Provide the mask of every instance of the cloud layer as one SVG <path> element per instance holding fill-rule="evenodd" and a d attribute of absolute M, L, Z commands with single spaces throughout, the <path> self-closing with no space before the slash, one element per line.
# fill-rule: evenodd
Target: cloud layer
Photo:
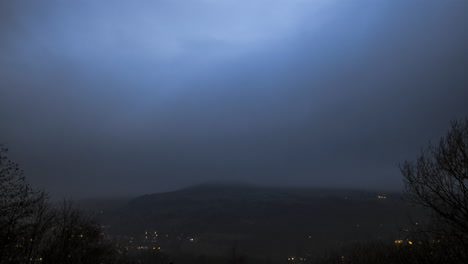
<path fill-rule="evenodd" d="M 168 190 L 207 181 L 237 181 L 264 184 L 334 186 L 358 188 L 399 188 L 401 181 L 397 164 L 416 155 L 421 145 L 444 134 L 451 119 L 465 117 L 468 112 L 468 76 L 466 72 L 468 64 L 468 5 L 466 1 L 300 1 L 206 1 L 118 1 L 108 2 L 86 1 L 5 1 L 0 4 L 0 141 L 12 148 L 12 156 L 22 164 L 33 183 L 60 195 L 86 196 L 95 195 L 134 194 Z"/>

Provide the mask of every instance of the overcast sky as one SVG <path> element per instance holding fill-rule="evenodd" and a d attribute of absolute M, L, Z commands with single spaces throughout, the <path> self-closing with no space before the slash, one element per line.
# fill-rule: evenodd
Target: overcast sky
<path fill-rule="evenodd" d="M 468 0 L 295 0 L 77 1 L 0 1 L 0 141 L 11 149 L 11 158 L 20 163 L 32 183 L 49 191 L 54 195 L 79 197 L 141 194 L 170 190 L 205 182 L 243 182 L 257 184 L 399 189 L 403 185 L 397 163 L 415 157 L 421 147 L 431 139 L 436 140 L 446 132 L 452 119 L 468 116 Z"/>

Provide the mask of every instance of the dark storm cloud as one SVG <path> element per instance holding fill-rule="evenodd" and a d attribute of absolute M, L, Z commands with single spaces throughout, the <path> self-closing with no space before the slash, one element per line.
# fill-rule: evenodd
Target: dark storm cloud
<path fill-rule="evenodd" d="M 464 1 L 204 1 L 107 2 L 89 1 L 3 1 L 0 5 L 0 103 L 1 141 L 12 149 L 12 156 L 22 164 L 32 182 L 57 194 L 86 195 L 134 194 L 174 189 L 196 183 L 212 181 L 239 181 L 263 184 L 346 186 L 357 188 L 399 188 L 401 180 L 396 164 L 405 159 L 413 158 L 421 145 L 442 135 L 446 131 L 450 119 L 464 117 L 468 112 L 468 49 L 468 3 Z"/>

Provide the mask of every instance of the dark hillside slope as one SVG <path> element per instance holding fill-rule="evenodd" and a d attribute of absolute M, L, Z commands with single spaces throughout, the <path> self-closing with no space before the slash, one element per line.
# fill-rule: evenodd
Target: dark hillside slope
<path fill-rule="evenodd" d="M 204 252 L 205 248 L 221 247 L 226 250 L 235 243 L 248 250 L 255 247 L 255 254 L 266 252 L 293 252 L 301 248 L 315 248 L 328 247 L 354 241 L 375 239 L 392 240 L 401 238 L 398 228 L 411 228 L 409 221 L 410 211 L 416 220 L 419 213 L 402 201 L 399 193 L 382 193 L 367 191 L 317 189 L 309 188 L 276 188 L 240 185 L 201 185 L 172 192 L 147 195 L 136 198 L 118 209 L 103 215 L 103 222 L 112 226 L 109 230 L 112 234 L 125 234 L 136 237 L 142 236 L 145 231 L 155 231 L 172 236 L 184 234 L 198 237 L 197 252 Z M 379 195 L 388 197 L 385 199 L 378 198 Z"/>
<path fill-rule="evenodd" d="M 223 233 L 236 232 L 269 232 L 273 230 L 283 230 L 288 233 L 303 232 L 307 231 L 324 232 L 331 228 L 343 235 L 359 230 L 364 231 L 368 230 L 378 236 L 387 228 L 394 228 L 398 224 L 402 224 L 407 220 L 408 208 L 401 200 L 399 193 L 387 194 L 364 191 L 336 190 L 297 188 L 273 188 L 239 185 L 201 185 L 173 192 L 145 195 L 132 200 L 126 205 L 107 215 L 103 218 L 110 222 L 114 228 L 128 232 L 141 232 L 146 229 L 169 230 L 179 230 L 202 233 L 207 232 Z M 377 195 L 386 195 L 388 199 L 378 199 Z"/>

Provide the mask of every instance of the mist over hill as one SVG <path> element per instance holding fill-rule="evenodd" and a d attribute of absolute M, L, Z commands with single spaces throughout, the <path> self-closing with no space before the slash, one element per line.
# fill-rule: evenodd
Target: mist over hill
<path fill-rule="evenodd" d="M 420 218 L 421 212 L 410 206 L 403 201 L 400 193 L 385 193 L 374 191 L 366 191 L 339 189 L 268 187 L 238 184 L 203 184 L 171 192 L 148 194 L 130 200 L 120 207 L 105 209 L 101 215 L 101 222 L 107 226 L 109 234 L 121 237 L 125 236 L 144 243 L 147 233 L 160 235 L 155 241 L 165 249 L 180 255 L 184 252 L 201 253 L 209 255 L 218 254 L 224 255 L 235 245 L 239 252 L 248 255 L 260 255 L 274 252 L 280 257 L 293 254 L 297 255 L 316 250 L 321 250 L 359 241 L 378 240 L 392 241 L 406 236 L 402 230 L 411 228 L 414 220 Z M 187 238 L 196 238 L 196 242 L 188 245 L 184 244 Z"/>

